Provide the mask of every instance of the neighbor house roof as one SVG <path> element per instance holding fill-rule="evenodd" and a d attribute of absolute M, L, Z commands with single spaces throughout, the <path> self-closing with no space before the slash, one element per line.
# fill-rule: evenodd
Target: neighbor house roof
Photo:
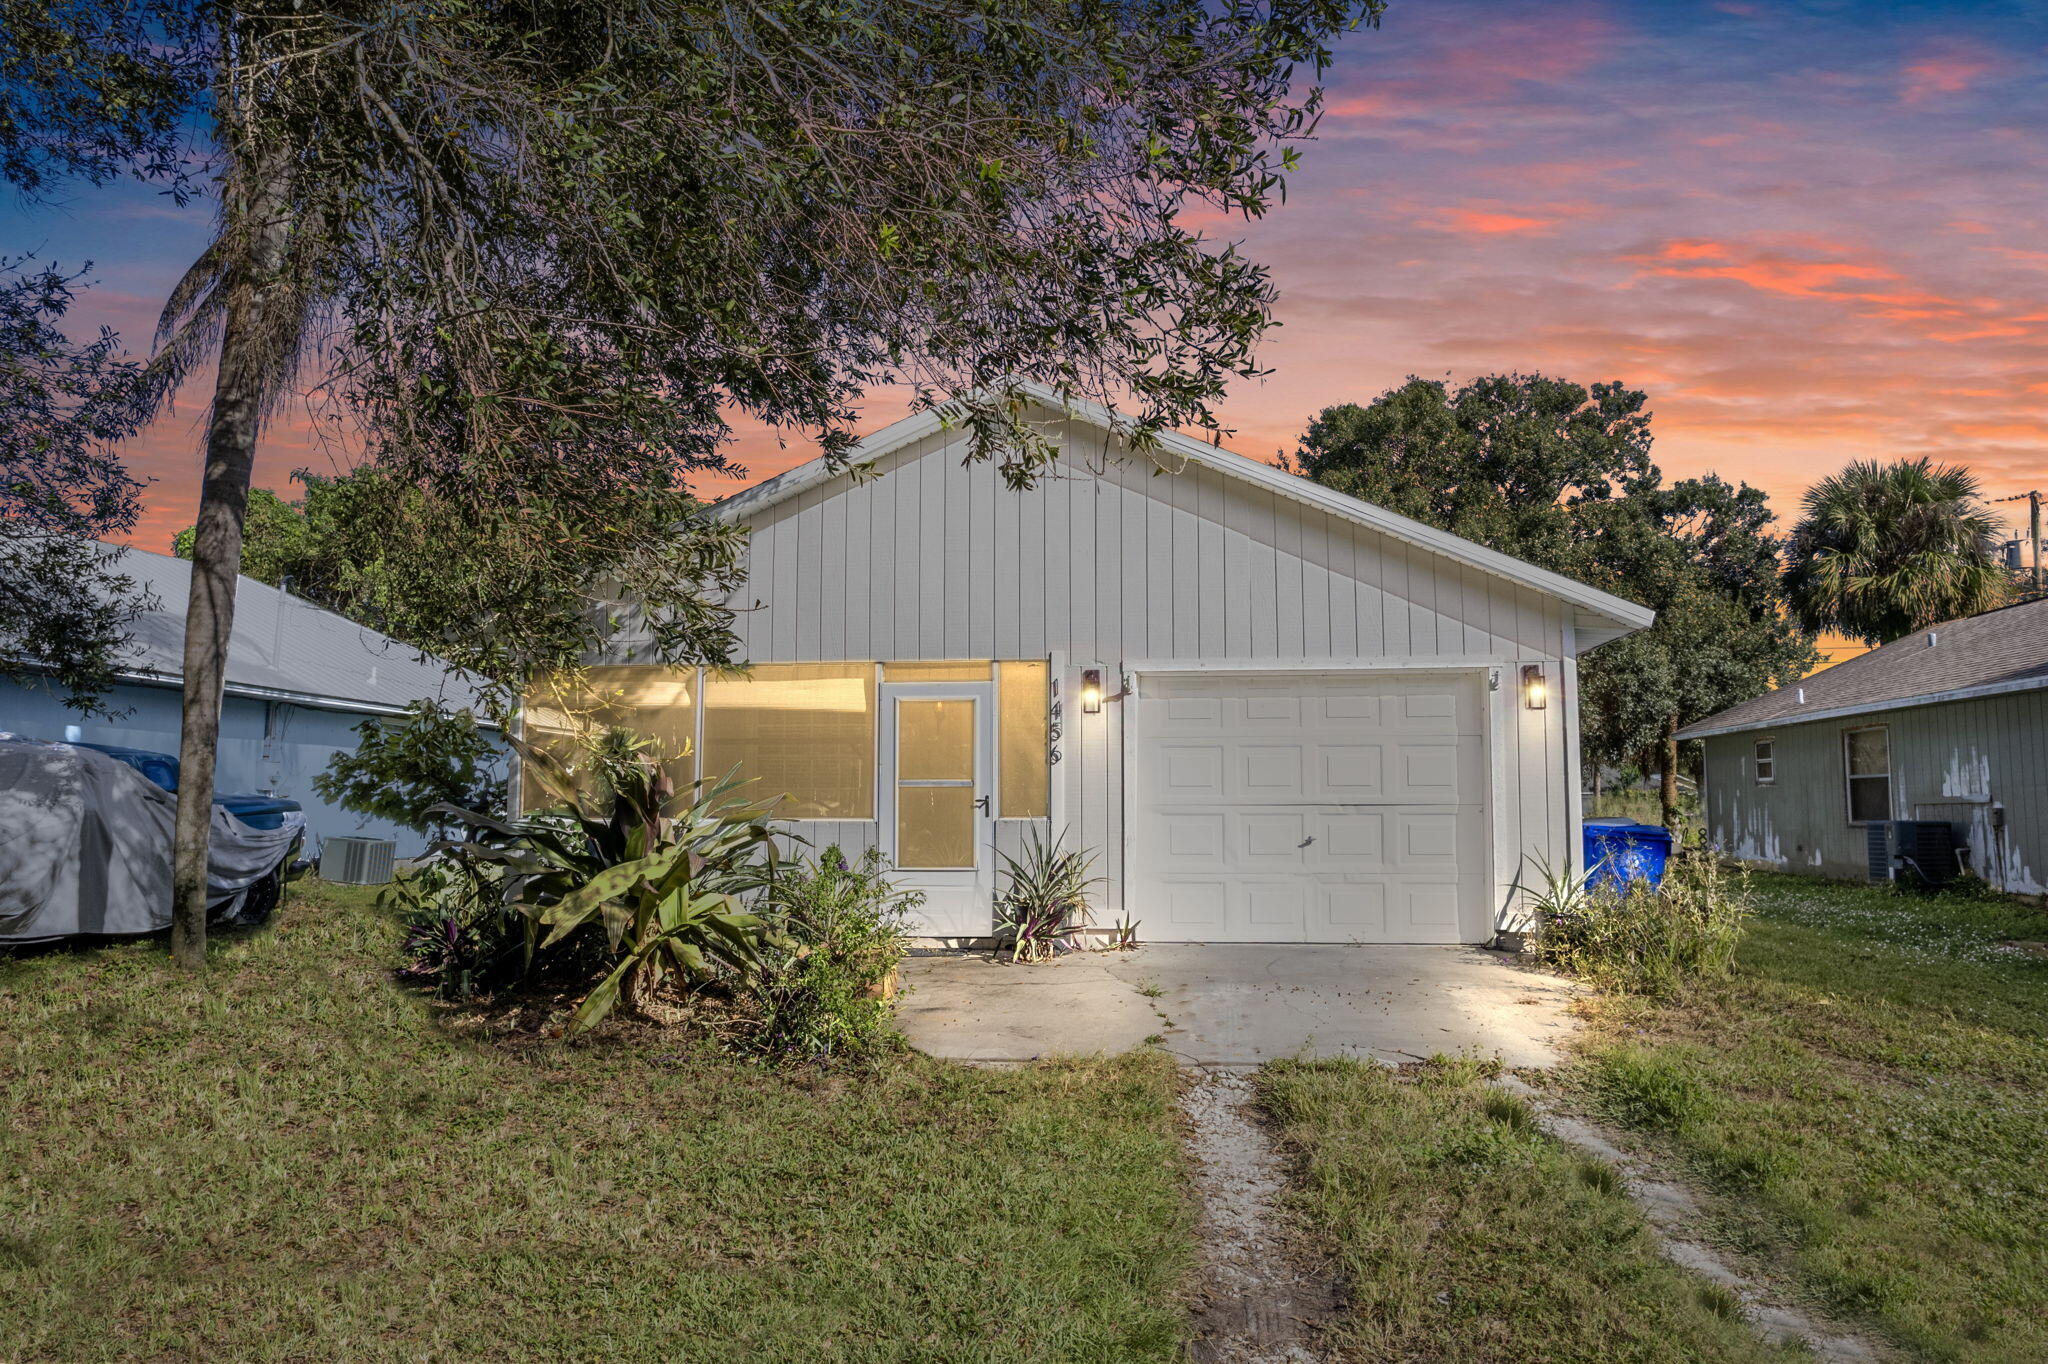
<path fill-rule="evenodd" d="M 1745 702 L 1680 731 L 1679 738 L 1690 739 L 2048 687 L 2048 598 L 1935 625 L 1807 677 L 1800 682 Z"/>
<path fill-rule="evenodd" d="M 1656 614 L 1650 609 L 1229 450 L 1168 431 L 1158 436 L 1166 454 L 1230 475 L 1389 536 L 1567 602 L 1582 612 L 1578 622 L 1588 645 L 1652 625 Z M 730 522 L 744 519 L 846 472 L 846 463 L 819 458 L 718 502 L 716 514 Z M 873 461 L 944 429 L 948 412 L 942 407 L 916 413 L 866 438 L 846 457 L 849 463 Z M 1112 431 L 1132 425 L 1131 420 L 1098 405 L 1071 399 L 1037 384 L 1023 384 L 1024 392 L 1043 407 Z"/>
<path fill-rule="evenodd" d="M 416 699 L 431 698 L 459 708 L 475 705 L 478 691 L 470 676 L 389 637 L 244 575 L 238 581 L 225 687 L 227 694 L 354 712 L 395 715 Z M 124 680 L 153 685 L 180 686 L 191 564 L 184 559 L 125 547 L 112 567 L 150 589 L 156 604 L 128 624 L 128 642 L 117 667 Z"/>

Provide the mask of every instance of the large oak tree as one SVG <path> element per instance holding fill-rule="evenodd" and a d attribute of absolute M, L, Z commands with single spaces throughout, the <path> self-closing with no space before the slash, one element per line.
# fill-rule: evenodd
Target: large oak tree
<path fill-rule="evenodd" d="M 1301 472 L 1332 487 L 1656 609 L 1655 626 L 1600 647 L 1582 659 L 1580 725 L 1584 754 L 1595 767 L 1633 765 L 1661 773 L 1663 820 L 1676 827 L 1680 755 L 1676 732 L 1684 725 L 1802 675 L 1814 661 L 1811 637 L 1789 619 L 1779 588 L 1780 545 L 1762 491 L 1710 477 L 1666 485 L 1653 460 L 1647 394 L 1613 382 L 1588 386 L 1538 375 L 1494 375 L 1455 387 L 1415 378 L 1366 405 L 1346 404 L 1327 408 L 1311 423 L 1293 460 Z"/>
<path fill-rule="evenodd" d="M 215 176 L 219 232 L 166 306 L 162 368 L 172 379 L 214 371 L 187 633 L 174 954 L 202 961 L 205 838 L 224 657 L 251 465 L 264 421 L 294 391 L 326 392 L 379 469 L 393 543 L 424 556 L 412 579 L 445 605 L 443 652 L 481 657 L 510 686 L 578 631 L 572 626 L 529 649 L 513 636 L 520 585 L 570 562 L 587 592 L 605 579 L 647 603 L 666 657 L 721 659 L 732 637 L 715 604 L 735 557 L 732 537 L 691 516 L 687 476 L 721 466 L 734 412 L 847 452 L 859 395 L 880 383 L 908 383 L 924 402 L 956 399 L 976 450 L 1021 485 L 1052 455 L 1017 399 L 1020 378 L 1132 407 L 1137 441 L 1166 426 L 1206 425 L 1228 378 L 1251 373 L 1272 290 L 1254 262 L 1180 224 L 1190 206 L 1255 217 L 1277 199 L 1295 138 L 1312 127 L 1331 35 L 1378 14 L 1378 0 L 781 0 L 478 4 L 475 0 L 83 4 L 54 11 L 6 0 L 61 65 L 0 62 L 0 165 L 26 186 L 46 172 L 166 171 L 165 134 L 198 119 Z M 655 546 L 606 538 L 671 497 L 676 529 Z M 134 101 L 109 111 L 99 76 L 125 79 Z"/>

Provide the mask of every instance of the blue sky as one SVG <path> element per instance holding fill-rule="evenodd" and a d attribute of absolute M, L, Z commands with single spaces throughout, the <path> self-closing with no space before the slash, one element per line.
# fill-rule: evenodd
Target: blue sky
<path fill-rule="evenodd" d="M 1310 414 L 1330 402 L 1366 400 L 1405 378 L 1533 369 L 1587 381 L 1617 378 L 1648 388 L 1667 472 L 1717 472 L 1765 486 L 1785 513 L 1806 484 L 1852 458 L 1929 454 L 1971 465 L 1994 495 L 2048 482 L 2048 5 L 2008 4 L 1522 3 L 1393 0 L 1382 29 L 1347 38 L 1330 79 L 1329 112 L 1283 207 L 1261 224 L 1213 223 L 1275 269 L 1281 323 L 1261 357 L 1274 376 L 1235 391 L 1225 413 L 1239 449 L 1261 457 L 1290 446 Z M 96 263 L 77 321 L 111 324 L 144 345 L 159 301 L 205 238 L 208 213 L 129 186 L 76 192 L 61 206 L 0 208 L 0 243 L 69 265 Z M 189 518 L 196 485 L 195 396 L 135 443 L 136 467 L 157 480 L 139 542 L 159 548 Z M 328 462 L 301 415 L 279 421 L 259 463 L 259 480 L 282 489 L 293 467 Z M 740 452 L 757 478 L 809 455 L 743 429 Z M 893 395 L 877 395 L 868 414 L 877 426 L 902 410 Z"/>

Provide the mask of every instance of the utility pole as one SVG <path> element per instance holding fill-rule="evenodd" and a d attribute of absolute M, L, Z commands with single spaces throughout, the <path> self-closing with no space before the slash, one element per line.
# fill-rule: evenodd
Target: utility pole
<path fill-rule="evenodd" d="M 2031 549 L 2033 589 L 2037 592 L 2043 590 L 2044 580 L 2042 549 L 2042 492 L 2036 489 L 2002 498 L 1992 499 L 1993 502 L 2009 502 L 2024 499 L 2029 502 L 2029 541 Z"/>

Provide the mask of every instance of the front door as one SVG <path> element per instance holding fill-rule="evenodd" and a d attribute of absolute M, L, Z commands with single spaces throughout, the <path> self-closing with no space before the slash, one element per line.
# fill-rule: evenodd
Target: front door
<path fill-rule="evenodd" d="M 882 848 L 896 868 L 895 884 L 926 896 L 920 915 L 930 936 L 983 937 L 992 927 L 993 688 L 988 684 L 929 683 L 882 686 Z"/>

